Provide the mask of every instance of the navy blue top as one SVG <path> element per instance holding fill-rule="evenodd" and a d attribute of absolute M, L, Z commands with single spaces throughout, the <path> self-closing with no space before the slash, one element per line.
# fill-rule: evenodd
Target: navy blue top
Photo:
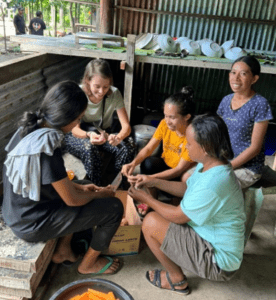
<path fill-rule="evenodd" d="M 265 98 L 258 94 L 256 94 L 247 102 L 239 108 L 234 111 L 231 107 L 231 102 L 234 95 L 235 94 L 231 94 L 224 97 L 221 102 L 218 108 L 217 113 L 222 117 L 228 128 L 232 149 L 234 153 L 234 158 L 236 157 L 251 145 L 251 141 L 254 124 L 258 122 L 265 121 L 273 119 L 272 111 L 268 102 Z M 257 174 L 261 174 L 264 166 L 265 155 L 264 152 L 264 141 L 263 143 L 262 150 L 258 155 L 251 160 L 244 164 L 243 167 L 248 169 L 252 171 Z"/>

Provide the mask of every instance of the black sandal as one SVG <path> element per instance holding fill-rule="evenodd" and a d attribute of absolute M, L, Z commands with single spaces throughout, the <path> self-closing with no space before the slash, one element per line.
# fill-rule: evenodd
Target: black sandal
<path fill-rule="evenodd" d="M 166 276 L 169 284 L 170 284 L 171 290 L 169 290 L 183 295 L 188 295 L 190 292 L 189 286 L 188 286 L 184 289 L 175 289 L 176 286 L 180 286 L 186 283 L 187 283 L 187 279 L 185 275 L 184 276 L 184 280 L 181 281 L 173 284 L 169 276 L 169 274 L 170 273 L 166 272 Z M 168 290 L 169 289 L 162 288 L 161 283 L 161 269 L 155 269 L 154 272 L 154 277 L 153 281 L 151 281 L 149 275 L 149 271 L 146 272 L 146 278 L 152 285 L 156 287 L 164 290 Z"/>

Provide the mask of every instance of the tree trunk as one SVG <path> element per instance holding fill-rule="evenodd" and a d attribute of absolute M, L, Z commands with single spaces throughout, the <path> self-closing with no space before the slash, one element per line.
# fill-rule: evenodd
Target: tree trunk
<path fill-rule="evenodd" d="M 54 28 L 55 20 L 55 6 L 51 4 L 51 27 Z M 51 1 L 52 3 L 52 0 Z"/>
<path fill-rule="evenodd" d="M 75 24 L 73 16 L 73 10 L 72 12 L 73 8 L 73 3 L 70 3 L 70 10 L 69 8 L 70 14 L 70 21 L 73 34 L 74 32 L 75 34 Z"/>
<path fill-rule="evenodd" d="M 54 36 L 57 37 L 57 9 L 55 6 L 55 17 L 54 32 Z"/>
<path fill-rule="evenodd" d="M 78 13 L 77 5 L 79 4 L 75 3 L 75 19 L 74 19 L 76 24 L 77 22 L 78 24 L 78 14 L 77 11 Z"/>
<path fill-rule="evenodd" d="M 31 5 L 29 2 L 28 9 L 27 19 L 25 23 L 26 23 L 26 27 L 28 22 L 29 23 L 30 23 L 31 17 Z"/>
<path fill-rule="evenodd" d="M 60 27 L 63 27 L 64 29 L 64 11 L 63 7 L 60 7 L 59 10 L 59 23 Z"/>

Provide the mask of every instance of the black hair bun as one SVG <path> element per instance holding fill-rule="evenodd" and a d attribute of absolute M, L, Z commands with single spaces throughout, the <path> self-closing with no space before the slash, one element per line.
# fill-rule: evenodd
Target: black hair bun
<path fill-rule="evenodd" d="M 182 87 L 182 88 L 180 92 L 186 95 L 191 99 L 193 99 L 194 93 L 194 91 L 192 87 L 190 86 L 186 86 Z"/>

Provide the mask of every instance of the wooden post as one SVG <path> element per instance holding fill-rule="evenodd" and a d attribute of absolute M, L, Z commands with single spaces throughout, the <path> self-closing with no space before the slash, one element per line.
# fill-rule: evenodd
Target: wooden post
<path fill-rule="evenodd" d="M 126 109 L 129 118 L 129 120 L 131 116 L 131 112 L 132 92 L 133 82 L 134 66 L 135 46 L 136 35 L 127 34 L 127 56 L 125 68 L 125 80 L 124 93 L 124 97 Z"/>
<path fill-rule="evenodd" d="M 113 0 L 101 0 L 100 3 L 100 33 L 104 33 L 111 34 L 113 33 L 113 17 L 112 8 Z"/>

